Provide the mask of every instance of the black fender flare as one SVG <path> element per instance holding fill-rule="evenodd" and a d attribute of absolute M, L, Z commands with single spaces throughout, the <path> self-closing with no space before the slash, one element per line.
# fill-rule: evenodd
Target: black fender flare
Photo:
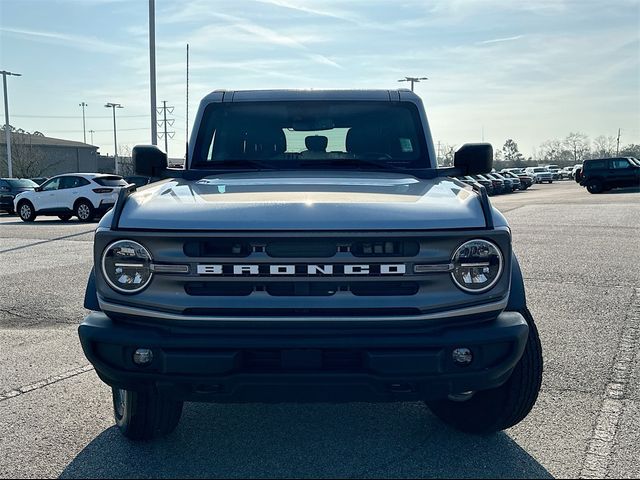
<path fill-rule="evenodd" d="M 519 263 L 515 255 L 512 253 L 511 262 L 511 285 L 508 303 L 506 309 L 508 311 L 524 311 L 526 308 L 526 297 L 523 277 Z"/>
<path fill-rule="evenodd" d="M 93 267 L 92 267 L 88 280 L 85 292 L 84 304 L 84 308 L 95 311 L 100 311 L 101 309 L 98 300 L 96 287 L 95 272 Z"/>

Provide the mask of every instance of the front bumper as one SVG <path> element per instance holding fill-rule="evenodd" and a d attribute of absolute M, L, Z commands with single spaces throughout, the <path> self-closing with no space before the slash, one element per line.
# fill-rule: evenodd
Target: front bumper
<path fill-rule="evenodd" d="M 15 197 L 6 195 L 4 196 L 0 196 L 0 211 L 14 211 L 14 198 Z"/>
<path fill-rule="evenodd" d="M 400 328 L 391 325 L 353 330 L 323 330 L 304 326 L 257 330 L 233 328 L 218 329 L 151 326 L 112 320 L 100 311 L 88 315 L 78 329 L 83 351 L 102 380 L 112 386 L 134 390 L 153 387 L 179 400 L 227 402 L 286 402 L 409 401 L 443 398 L 450 394 L 495 388 L 506 382 L 523 353 L 528 335 L 528 325 L 520 313 L 504 312 L 487 322 L 444 327 Z M 461 367 L 452 361 L 452 350 L 458 347 L 470 348 L 475 358 L 469 366 Z M 152 364 L 142 367 L 134 364 L 132 358 L 136 348 L 150 348 L 153 352 Z"/>

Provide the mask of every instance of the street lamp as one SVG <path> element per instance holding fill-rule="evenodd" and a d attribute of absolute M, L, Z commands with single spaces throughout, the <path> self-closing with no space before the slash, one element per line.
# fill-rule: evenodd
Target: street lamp
<path fill-rule="evenodd" d="M 88 106 L 84 101 L 78 105 L 82 107 L 83 123 L 83 136 L 84 142 L 86 145 L 86 135 L 85 116 L 85 107 Z"/>
<path fill-rule="evenodd" d="M 7 153 L 8 175 L 9 178 L 12 178 L 13 174 L 12 169 L 11 146 L 11 136 L 9 118 L 8 99 L 6 76 L 21 76 L 21 74 L 4 71 L 0 71 L 3 77 L 3 90 L 4 96 L 5 118 L 5 129 L 6 143 Z"/>
<path fill-rule="evenodd" d="M 403 79 L 399 79 L 398 82 L 410 82 L 411 84 L 411 90 L 413 93 L 414 89 L 414 83 L 418 83 L 423 80 L 428 80 L 428 77 L 406 77 Z"/>
<path fill-rule="evenodd" d="M 109 103 L 105 104 L 105 108 L 112 108 L 113 114 L 113 118 L 114 140 L 114 151 L 115 173 L 117 174 L 119 173 L 118 162 L 117 144 L 116 129 L 116 117 L 115 112 L 116 108 L 125 108 L 121 105 L 116 103 Z"/>

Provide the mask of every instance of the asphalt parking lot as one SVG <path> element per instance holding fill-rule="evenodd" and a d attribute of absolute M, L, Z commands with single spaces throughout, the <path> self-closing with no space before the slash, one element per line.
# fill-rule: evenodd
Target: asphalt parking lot
<path fill-rule="evenodd" d="M 81 303 L 91 262 L 93 224 L 67 223 L 41 217 L 31 225 L 0 213 L 0 477 L 265 477 L 611 477 L 640 477 L 640 272 L 638 268 L 640 229 L 640 190 L 615 191 L 593 196 L 571 181 L 533 186 L 529 191 L 491 198 L 493 203 L 507 216 L 513 231 L 514 246 L 525 276 L 529 306 L 537 322 L 543 342 L 545 365 L 543 387 L 536 407 L 525 421 L 506 432 L 484 437 L 461 434 L 441 424 L 422 404 L 274 405 L 227 405 L 187 404 L 179 427 L 172 436 L 149 443 L 132 443 L 121 437 L 113 424 L 109 389 L 98 380 L 82 353 L 75 329 L 85 313 Z"/>

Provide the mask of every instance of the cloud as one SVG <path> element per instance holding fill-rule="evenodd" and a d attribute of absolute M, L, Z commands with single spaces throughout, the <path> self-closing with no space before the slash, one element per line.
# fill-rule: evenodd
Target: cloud
<path fill-rule="evenodd" d="M 520 39 L 524 37 L 524 35 L 517 35 L 515 36 L 507 37 L 488 40 L 477 42 L 478 45 L 482 45 L 498 43 L 507 42 L 516 40 Z"/>
<path fill-rule="evenodd" d="M 40 30 L 41 31 L 16 28 L 0 27 L 0 31 L 9 35 L 28 38 L 32 40 L 47 43 L 52 43 L 63 44 L 75 48 L 88 51 L 115 54 L 129 52 L 133 50 L 131 47 L 108 42 L 92 37 Z"/>

